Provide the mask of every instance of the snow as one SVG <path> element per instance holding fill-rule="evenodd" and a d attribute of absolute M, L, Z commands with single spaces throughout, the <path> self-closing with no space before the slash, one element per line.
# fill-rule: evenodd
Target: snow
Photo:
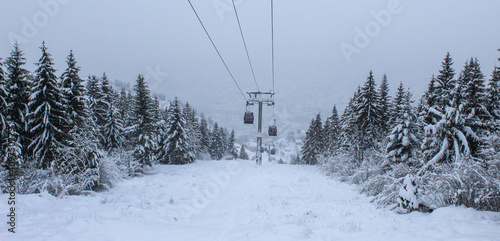
<path fill-rule="evenodd" d="M 451 207 L 438 209 L 429 214 L 416 212 L 402 215 L 386 209 L 376 209 L 368 197 L 359 194 L 354 186 L 339 182 L 325 175 L 318 167 L 310 166 L 280 165 L 264 161 L 262 166 L 256 166 L 254 161 L 201 161 L 186 165 L 155 166 L 144 176 L 122 181 L 109 191 L 97 193 L 93 196 L 69 196 L 58 198 L 45 194 L 20 195 L 16 197 L 17 222 L 15 235 L 7 232 L 6 221 L 0 222 L 0 240 L 33 240 L 68 241 L 91 240 L 95 241 L 114 240 L 256 240 L 262 241 L 271 240 L 431 240 L 500 240 L 500 213 L 477 211 L 461 207 Z M 2 193 L 0 215 L 5 220 L 7 195 Z"/>

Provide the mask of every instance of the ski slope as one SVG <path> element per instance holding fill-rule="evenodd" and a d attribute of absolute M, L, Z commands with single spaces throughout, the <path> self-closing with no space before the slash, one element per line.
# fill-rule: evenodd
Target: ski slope
<path fill-rule="evenodd" d="M 271 240 L 398 240 L 500 240 L 500 213 L 482 212 L 460 207 L 441 208 L 430 214 L 416 213 L 400 215 L 388 210 L 375 208 L 368 197 L 358 194 L 354 186 L 339 182 L 326 176 L 318 167 L 282 165 L 265 162 L 262 166 L 256 166 L 253 161 L 199 161 L 190 165 L 178 166 L 154 166 L 147 175 L 120 182 L 111 191 L 101 192 L 91 196 L 72 196 L 57 198 L 46 194 L 18 195 L 16 234 L 8 233 L 5 221 L 1 221 L 0 240 L 98 241 L 117 240 L 256 240 L 260 241 Z M 6 220 L 6 195 L 2 194 L 0 215 Z"/>

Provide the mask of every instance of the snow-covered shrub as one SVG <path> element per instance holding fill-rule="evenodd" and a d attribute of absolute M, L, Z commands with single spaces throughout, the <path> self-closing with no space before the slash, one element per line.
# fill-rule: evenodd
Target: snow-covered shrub
<path fill-rule="evenodd" d="M 382 174 L 373 177 L 360 188 L 361 192 L 374 197 L 373 201 L 380 207 L 384 207 L 398 204 L 397 203 L 397 199 L 399 191 L 403 184 L 404 177 L 412 170 L 405 164 L 401 163 L 395 165 L 388 171 Z"/>
<path fill-rule="evenodd" d="M 489 170 L 484 167 L 479 163 L 472 160 L 465 159 L 457 163 L 446 165 L 440 165 L 435 167 L 432 172 L 427 172 L 419 179 L 423 182 L 419 185 L 423 188 L 422 201 L 432 206 L 439 207 L 454 205 L 463 205 L 467 207 L 471 207 L 478 210 L 500 211 L 500 180 L 494 176 L 499 174 L 493 167 Z"/>
<path fill-rule="evenodd" d="M 328 171 L 330 175 L 333 175 L 339 177 L 341 181 L 347 181 L 351 175 L 352 176 L 355 172 L 355 171 L 359 166 L 357 162 L 353 160 L 352 156 L 349 154 L 345 152 L 339 152 L 331 158 L 329 162 L 324 165 L 324 168 Z"/>
<path fill-rule="evenodd" d="M 407 213 L 419 209 L 421 205 L 419 200 L 417 196 L 418 191 L 418 187 L 416 184 L 415 180 L 415 176 L 411 175 L 407 175 L 403 180 L 403 184 L 399 191 L 398 196 L 398 202 L 399 206 L 403 211 Z"/>
<path fill-rule="evenodd" d="M 84 178 L 93 173 L 82 173 L 77 175 L 71 174 L 54 174 L 52 171 L 33 168 L 29 168 L 20 172 L 18 176 L 18 190 L 20 194 L 42 193 L 45 192 L 55 196 L 70 195 L 78 195 L 83 193 L 87 189 L 88 191 L 89 182 Z M 93 181 L 90 178 L 89 181 Z"/>
<path fill-rule="evenodd" d="M 107 190 L 111 188 L 115 183 L 128 176 L 128 165 L 126 155 L 122 152 L 115 152 L 113 155 L 102 158 L 99 168 L 99 184 L 98 190 L 102 189 Z"/>
<path fill-rule="evenodd" d="M 386 160 L 385 156 L 381 153 L 373 149 L 365 151 L 365 156 L 364 160 L 359 167 L 355 170 L 354 174 L 350 178 L 350 182 L 354 184 L 362 184 L 368 181 L 374 177 L 378 176 L 384 173 L 383 164 Z"/>

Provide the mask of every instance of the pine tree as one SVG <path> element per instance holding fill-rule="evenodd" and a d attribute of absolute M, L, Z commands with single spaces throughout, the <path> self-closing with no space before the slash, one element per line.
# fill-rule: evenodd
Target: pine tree
<path fill-rule="evenodd" d="M 389 123 L 390 117 L 391 119 L 390 110 L 392 109 L 391 102 L 391 97 L 389 94 L 389 86 L 387 76 L 388 75 L 384 74 L 382 80 L 382 82 L 379 89 L 380 101 L 380 111 L 381 109 L 380 124 L 381 129 L 380 131 L 380 135 L 385 137 L 388 134 L 391 127 Z"/>
<path fill-rule="evenodd" d="M 83 84 L 83 80 L 79 77 L 80 68 L 78 67 L 72 51 L 71 50 L 66 62 L 68 66 L 64 73 L 63 73 L 61 77 L 62 83 L 62 90 L 67 113 L 71 119 L 71 124 L 70 128 L 72 129 L 76 126 L 81 129 L 85 124 L 90 115 L 88 108 L 87 97 L 85 92 L 86 90 Z"/>
<path fill-rule="evenodd" d="M 387 156 L 393 163 L 406 162 L 414 155 L 418 147 L 418 140 L 416 136 L 417 129 L 416 122 L 416 116 L 411 105 L 411 94 L 408 90 L 403 92 L 402 101 L 398 100 L 400 94 L 398 88 L 398 95 L 397 95 L 394 103 L 399 105 L 398 107 L 394 106 L 399 112 L 394 114 L 397 116 L 394 122 L 394 126 L 391 133 L 388 137 Z M 399 87 L 402 88 L 402 83 Z"/>
<path fill-rule="evenodd" d="M 356 110 L 356 117 L 361 136 L 361 150 L 372 147 L 375 147 L 377 141 L 380 141 L 382 138 L 380 131 L 381 123 L 381 117 L 382 115 L 380 105 L 380 98 L 379 94 L 376 90 L 376 85 L 373 76 L 373 72 L 370 71 L 369 77 L 361 90 L 359 97 L 359 104 Z"/>
<path fill-rule="evenodd" d="M 189 144 L 187 133 L 185 132 L 186 122 L 182 113 L 182 110 L 178 101 L 176 97 L 169 109 L 167 125 L 167 129 L 164 140 L 162 143 L 159 159 L 161 163 L 166 164 L 171 164 L 175 165 L 192 163 L 195 159 L 193 148 Z"/>
<path fill-rule="evenodd" d="M 232 130 L 228 141 L 227 150 L 228 155 L 232 157 L 232 159 L 236 159 L 238 158 L 238 154 L 237 150 L 235 146 L 235 134 L 234 130 Z"/>
<path fill-rule="evenodd" d="M 240 151 L 239 158 L 243 160 L 248 160 L 249 158 L 249 157 L 244 146 L 245 145 L 242 145 Z"/>
<path fill-rule="evenodd" d="M 24 57 L 24 53 L 19 49 L 19 45 L 16 43 L 9 57 L 7 57 L 5 61 L 6 73 L 6 90 L 9 95 L 7 102 L 9 104 L 7 112 L 9 122 L 13 124 L 16 133 L 20 134 L 21 144 L 24 148 L 28 146 L 30 141 L 29 136 L 26 116 L 29 114 L 28 105 L 30 97 L 30 88 L 31 84 L 29 78 L 29 71 L 22 67 L 26 64 L 26 60 Z"/>
<path fill-rule="evenodd" d="M 38 167 L 43 169 L 50 168 L 61 168 L 68 163 L 57 163 L 60 149 L 67 147 L 70 137 L 67 132 L 69 124 L 68 119 L 63 102 L 63 97 L 57 81 L 55 73 L 54 64 L 50 54 L 48 53 L 44 41 L 41 48 L 42 52 L 42 56 L 37 64 L 38 68 L 35 73 L 35 81 L 33 86 L 29 104 L 30 114 L 28 115 L 30 131 L 33 137 L 33 141 L 28 147 L 31 152 Z"/>
<path fill-rule="evenodd" d="M 139 75 L 134 89 L 136 93 L 134 105 L 134 116 L 136 119 L 136 123 L 134 127 L 134 134 L 135 145 L 134 156 L 139 162 L 142 168 L 146 165 L 151 166 L 154 158 L 155 151 L 157 147 L 156 146 L 155 140 L 152 135 L 153 127 L 153 117 L 151 111 L 152 102 L 149 89 L 143 76 Z"/>

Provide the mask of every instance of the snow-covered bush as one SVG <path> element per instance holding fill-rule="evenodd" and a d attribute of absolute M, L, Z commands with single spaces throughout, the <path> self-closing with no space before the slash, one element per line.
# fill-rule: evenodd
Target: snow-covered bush
<path fill-rule="evenodd" d="M 55 196 L 72 195 L 79 195 L 88 193 L 92 186 L 95 185 L 98 171 L 94 169 L 88 169 L 86 172 L 77 174 L 56 174 L 49 170 L 45 170 L 33 168 L 29 168 L 20 172 L 18 176 L 18 190 L 20 194 L 42 193 L 45 192 Z"/>
<path fill-rule="evenodd" d="M 407 213 L 419 209 L 421 205 L 419 200 L 417 196 L 418 191 L 418 187 L 416 184 L 415 180 L 415 176 L 414 176 L 410 174 L 405 177 L 403 181 L 403 184 L 399 191 L 398 196 L 398 202 L 399 206 L 403 211 Z"/>
<path fill-rule="evenodd" d="M 374 197 L 373 201 L 380 207 L 393 206 L 397 205 L 397 198 L 399 194 L 399 191 L 403 184 L 404 177 L 412 170 L 406 165 L 401 163 L 393 166 L 393 168 L 385 173 L 375 176 L 372 178 L 361 187 L 361 192 Z"/>
<path fill-rule="evenodd" d="M 498 169 L 492 166 L 489 170 L 476 161 L 465 159 L 460 162 L 448 165 L 441 165 L 434 168 L 433 172 L 427 172 L 420 178 L 421 182 L 419 185 L 423 188 L 422 201 L 436 207 L 442 207 L 452 205 L 462 205 L 480 210 L 500 211 L 500 181 L 498 178 Z"/>

